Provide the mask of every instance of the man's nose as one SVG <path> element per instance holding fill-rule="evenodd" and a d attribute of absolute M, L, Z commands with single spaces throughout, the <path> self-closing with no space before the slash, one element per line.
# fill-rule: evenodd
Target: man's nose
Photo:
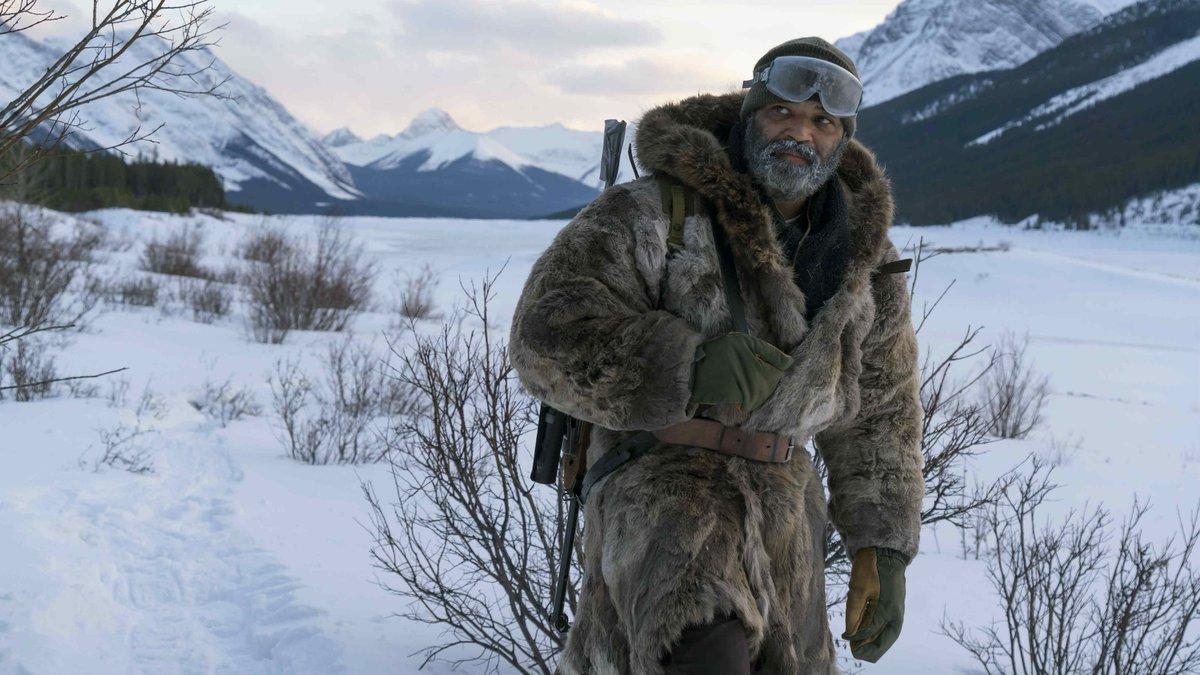
<path fill-rule="evenodd" d="M 784 130 L 784 136 L 798 142 L 813 144 L 814 138 L 813 129 L 811 125 L 804 121 L 797 121 Z"/>

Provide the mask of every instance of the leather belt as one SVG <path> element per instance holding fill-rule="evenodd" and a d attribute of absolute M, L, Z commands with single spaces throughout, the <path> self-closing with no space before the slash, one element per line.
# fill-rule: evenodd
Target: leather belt
<path fill-rule="evenodd" d="M 790 437 L 769 432 L 745 430 L 739 427 L 727 426 L 715 420 L 694 418 L 662 429 L 650 432 L 658 439 L 668 443 L 701 447 L 762 462 L 782 463 L 790 460 L 794 450 L 794 443 Z"/>

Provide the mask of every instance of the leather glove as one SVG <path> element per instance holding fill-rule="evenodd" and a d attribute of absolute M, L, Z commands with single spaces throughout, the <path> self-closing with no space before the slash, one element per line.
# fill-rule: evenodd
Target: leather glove
<path fill-rule="evenodd" d="M 762 405 L 774 391 L 787 368 L 791 366 L 793 358 L 769 343 L 747 333 L 733 331 L 702 343 L 697 347 L 694 364 L 691 402 L 702 404 L 732 403 L 745 411 L 752 411 Z"/>
<path fill-rule="evenodd" d="M 858 551 L 853 559 L 846 610 L 846 630 L 841 637 L 850 642 L 851 652 L 855 658 L 874 663 L 889 649 L 899 636 L 903 621 L 905 594 L 905 581 L 904 572 L 909 560 L 901 552 L 881 547 L 864 547 Z"/>

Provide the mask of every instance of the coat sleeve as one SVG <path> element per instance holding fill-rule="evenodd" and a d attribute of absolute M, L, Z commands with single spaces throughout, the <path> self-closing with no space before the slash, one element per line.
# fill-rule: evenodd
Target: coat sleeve
<path fill-rule="evenodd" d="M 850 558 L 863 546 L 891 547 L 913 558 L 918 548 L 924 492 L 922 442 L 924 414 L 919 394 L 918 350 L 911 318 L 911 305 L 905 274 L 884 274 L 873 282 L 876 316 L 864 340 L 862 355 L 863 368 L 859 378 L 860 406 L 855 416 L 815 434 L 815 445 L 828 469 L 830 518 L 844 541 Z M 893 245 L 883 262 L 899 258 Z"/>
<path fill-rule="evenodd" d="M 626 187 L 609 188 L 565 226 L 533 265 L 515 310 L 509 337 L 509 357 L 523 386 L 542 401 L 573 416 L 614 430 L 657 429 L 691 418 L 697 406 L 690 403 L 693 361 L 702 336 L 680 317 L 655 308 L 665 246 L 656 223 L 662 212 L 633 198 Z"/>

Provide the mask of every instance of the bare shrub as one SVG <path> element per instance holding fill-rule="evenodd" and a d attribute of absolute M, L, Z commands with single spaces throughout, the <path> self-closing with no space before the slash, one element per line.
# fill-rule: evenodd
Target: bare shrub
<path fill-rule="evenodd" d="M 231 377 L 219 384 L 207 380 L 199 393 L 189 399 L 189 403 L 196 409 L 217 422 L 224 428 L 229 422 L 239 420 L 249 416 L 259 416 L 263 410 L 248 387 L 237 387 L 233 385 Z"/>
<path fill-rule="evenodd" d="M 149 450 L 135 441 L 154 432 L 143 427 L 140 422 L 133 427 L 120 422 L 112 428 L 99 430 L 101 455 L 92 462 L 92 471 L 99 472 L 105 467 L 123 470 L 136 474 L 153 473 L 153 463 Z"/>
<path fill-rule="evenodd" d="M 70 299 L 68 294 L 74 286 L 85 285 L 87 266 L 104 239 L 95 229 L 79 226 L 69 235 L 55 234 L 53 220 L 41 211 L 18 204 L 0 205 L 0 323 L 12 326 L 35 326 L 49 324 L 78 324 L 91 308 L 90 298 L 83 296 Z"/>
<path fill-rule="evenodd" d="M 116 288 L 112 290 L 116 300 L 122 305 L 152 307 L 158 303 L 161 286 L 158 280 L 148 276 L 137 276 L 127 278 L 117 283 Z"/>
<path fill-rule="evenodd" d="M 482 328 L 463 333 L 461 321 L 446 322 L 438 336 L 422 336 L 414 329 L 410 346 L 397 353 L 396 376 L 421 395 L 419 413 L 398 421 L 388 498 L 382 498 L 368 482 L 362 486 L 371 511 L 372 555 L 378 568 L 386 574 L 380 585 L 408 602 L 401 614 L 409 620 L 446 628 L 445 637 L 421 650 L 425 664 L 439 657 L 455 664 L 478 663 L 489 673 L 505 666 L 522 673 L 554 673 L 554 662 L 563 643 L 546 610 L 559 561 L 557 547 L 564 530 L 565 506 L 551 491 L 535 490 L 528 476 L 522 439 L 537 421 L 537 402 L 523 391 L 509 362 L 506 346 L 497 343 L 486 310 L 494 290 L 494 276 L 477 291 L 472 285 L 467 315 L 480 321 Z M 573 611 L 578 595 L 570 588 L 567 600 Z"/>
<path fill-rule="evenodd" d="M 353 464 L 379 462 L 388 456 L 387 417 L 408 415 L 415 403 L 414 395 L 383 372 L 381 361 L 368 349 L 356 344 L 348 338 L 327 348 L 321 367 L 320 379 L 310 379 L 297 360 L 278 361 L 271 379 L 272 404 L 279 439 L 292 459 L 310 464 Z"/>
<path fill-rule="evenodd" d="M 1200 571 L 1195 568 L 1196 545 L 1200 540 L 1200 506 L 1185 523 L 1181 516 L 1178 533 L 1159 546 L 1144 541 L 1140 528 L 1149 506 L 1135 502 L 1113 542 L 1110 511 L 1102 507 L 1068 513 L 1058 524 L 1042 520 L 1039 509 L 1056 486 L 1050 482 L 1050 469 L 1035 457 L 1032 470 L 1005 492 L 1002 500 L 988 511 L 988 578 L 1004 612 L 1002 621 L 972 629 L 962 623 L 943 620 L 942 631 L 969 652 L 986 673 L 1147 673 L 1178 675 L 1200 671 Z"/>
<path fill-rule="evenodd" d="M 113 408 L 117 408 L 124 407 L 128 401 L 128 395 L 132 384 L 128 378 L 122 377 L 122 378 L 109 380 L 104 396 L 107 406 Z"/>
<path fill-rule="evenodd" d="M 426 262 L 417 273 L 409 272 L 397 283 L 398 289 L 395 310 L 402 318 L 415 318 L 419 319 L 434 318 L 434 294 L 437 284 L 437 276 L 432 266 Z"/>
<path fill-rule="evenodd" d="M 18 341 L 13 349 L 0 349 L 0 400 L 4 399 L 7 390 L 15 401 L 29 401 L 54 397 L 58 392 L 56 385 L 58 380 L 54 357 L 50 353 L 45 340 L 32 339 Z"/>
<path fill-rule="evenodd" d="M 79 385 L 78 381 L 97 378 L 126 370 L 121 368 L 90 375 L 60 377 L 56 375 L 52 356 L 48 354 L 44 341 L 32 336 L 59 332 L 72 328 L 71 324 L 63 325 L 43 324 L 34 326 L 21 326 L 0 334 L 0 400 L 9 392 L 18 400 L 30 400 L 54 395 L 56 385 L 66 383 L 71 392 L 91 397 L 93 390 Z M 10 383 L 3 382 L 7 374 Z"/>
<path fill-rule="evenodd" d="M 185 295 L 186 300 L 192 311 L 193 319 L 205 323 L 211 323 L 217 319 L 228 315 L 232 306 L 232 294 L 226 285 L 220 282 L 211 280 L 206 280 L 200 283 L 188 285 Z"/>
<path fill-rule="evenodd" d="M 264 224 L 255 228 L 242 240 L 237 249 L 237 256 L 248 261 L 269 264 L 275 261 L 285 254 L 290 254 L 294 249 L 296 245 L 287 235 L 282 228 Z"/>
<path fill-rule="evenodd" d="M 214 273 L 213 280 L 223 283 L 232 285 L 240 283 L 242 275 L 241 270 L 235 266 L 227 266 L 223 269 Z"/>
<path fill-rule="evenodd" d="M 268 261 L 250 266 L 244 279 L 248 294 L 247 317 L 251 336 L 258 342 L 281 344 L 290 330 L 343 331 L 355 316 L 370 305 L 371 291 L 376 272 L 374 264 L 364 257 L 361 245 L 354 242 L 346 232 L 331 221 L 326 221 L 319 229 L 313 246 L 289 245 Z"/>
<path fill-rule="evenodd" d="M 1049 392 L 1048 377 L 1037 375 L 1025 354 L 1028 344 L 1027 334 L 1019 339 L 1010 331 L 1005 331 L 996 350 L 998 354 L 997 364 L 984 380 L 983 395 L 992 420 L 990 432 L 1001 438 L 1024 438 L 1042 422 L 1042 412 Z"/>
<path fill-rule="evenodd" d="M 161 240 L 156 237 L 145 244 L 141 258 L 141 268 L 146 271 L 161 274 L 208 279 L 215 275 L 199 263 L 204 251 L 204 243 L 203 232 L 197 227 L 188 225 L 183 228 L 172 232 Z"/>

